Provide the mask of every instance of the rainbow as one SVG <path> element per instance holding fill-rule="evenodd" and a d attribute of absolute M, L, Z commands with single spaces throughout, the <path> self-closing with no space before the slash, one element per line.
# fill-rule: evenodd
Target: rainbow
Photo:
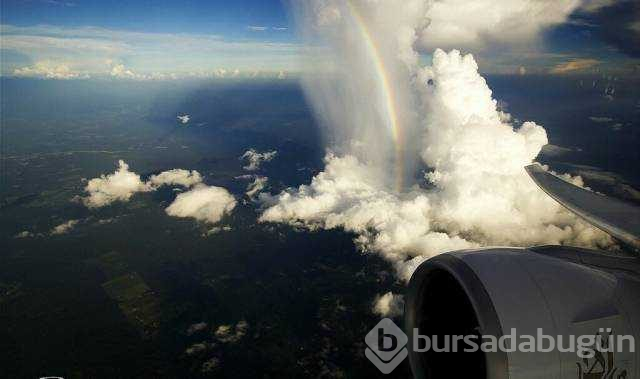
<path fill-rule="evenodd" d="M 351 2 L 347 0 L 347 6 L 358 30 L 363 38 L 367 52 L 374 64 L 376 80 L 384 101 L 385 114 L 387 121 L 387 125 L 394 143 L 396 156 L 395 159 L 396 191 L 401 192 L 403 188 L 404 174 L 404 140 L 403 131 L 398 119 L 395 102 L 395 98 L 382 57 L 376 44 L 364 20 Z"/>

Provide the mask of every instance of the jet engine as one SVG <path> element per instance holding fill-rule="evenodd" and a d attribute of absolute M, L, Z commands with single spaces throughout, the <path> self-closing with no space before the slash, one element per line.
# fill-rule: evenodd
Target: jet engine
<path fill-rule="evenodd" d="M 635 254 L 640 247 L 640 208 L 576 187 L 549 173 L 537 164 L 525 168 L 535 182 L 553 198 L 582 218 L 612 235 L 628 251 L 608 252 L 561 246 L 543 246 L 527 248 L 489 248 L 446 253 L 427 260 L 415 271 L 410 281 L 405 302 L 405 332 L 409 338 L 408 349 L 411 368 L 416 378 L 529 379 L 621 379 L 640 378 L 640 256 Z M 504 344 L 493 347 L 491 336 Z M 459 338 L 471 335 L 469 340 Z"/>

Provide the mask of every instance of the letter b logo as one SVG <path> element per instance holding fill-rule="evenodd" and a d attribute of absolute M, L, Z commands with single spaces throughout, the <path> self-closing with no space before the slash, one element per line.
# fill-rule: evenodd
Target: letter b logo
<path fill-rule="evenodd" d="M 365 351 L 366 356 L 382 373 L 387 374 L 393 371 L 407 356 L 408 352 L 405 346 L 408 342 L 408 338 L 401 329 L 396 326 L 391 319 L 385 318 L 378 323 L 365 337 L 365 341 L 368 346 Z"/>
<path fill-rule="evenodd" d="M 398 344 L 396 336 L 392 334 L 385 333 L 383 328 L 377 329 L 378 333 L 378 344 L 380 352 L 392 352 L 396 350 Z"/>

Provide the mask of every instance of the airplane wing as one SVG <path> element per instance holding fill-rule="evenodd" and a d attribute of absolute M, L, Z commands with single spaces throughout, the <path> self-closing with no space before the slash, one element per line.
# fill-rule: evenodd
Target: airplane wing
<path fill-rule="evenodd" d="M 584 189 L 567 182 L 546 171 L 537 163 L 524 168 L 538 186 L 550 196 L 568 209 L 594 226 L 606 232 L 612 236 L 636 249 L 640 249 L 640 208 Z"/>

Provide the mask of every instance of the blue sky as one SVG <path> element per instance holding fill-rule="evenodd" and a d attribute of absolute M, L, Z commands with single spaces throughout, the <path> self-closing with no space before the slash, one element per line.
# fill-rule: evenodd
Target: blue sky
<path fill-rule="evenodd" d="M 0 16 L 2 23 L 18 26 L 49 25 L 75 27 L 90 25 L 110 29 L 125 29 L 133 31 L 175 33 L 219 34 L 236 37 L 256 37 L 247 30 L 247 26 L 289 27 L 285 8 L 280 0 L 222 0 L 176 1 L 162 0 L 156 1 L 88 0 L 7 0 L 2 2 L 2 12 Z M 290 33 L 269 33 L 275 38 L 282 38 L 283 34 L 290 37 Z"/>
<path fill-rule="evenodd" d="M 92 0 L 3 0 L 0 15 L 2 46 L 2 75 L 43 76 L 54 78 L 71 78 L 100 75 L 125 78 L 169 77 L 173 75 L 254 76 L 280 76 L 300 70 L 301 41 L 296 37 L 287 10 L 287 0 L 197 0 L 185 1 L 163 0 L 152 1 Z M 556 69 L 601 67 L 609 70 L 628 71 L 639 66 L 640 50 L 640 7 L 636 0 L 581 0 L 585 5 L 567 17 L 566 21 L 543 31 L 536 46 L 503 45 L 486 42 L 434 47 L 459 48 L 475 53 L 484 72 L 518 72 L 519 67 L 526 67 L 528 72 L 552 72 Z M 455 15 L 443 15 L 466 26 L 474 27 L 476 16 L 466 20 Z M 485 0 L 470 0 L 499 12 L 501 8 Z M 434 46 L 428 46 L 423 52 L 426 60 Z M 481 25 L 476 25 L 479 35 L 487 35 Z M 446 36 L 436 36 L 438 40 L 446 41 Z M 541 0 L 516 0 L 534 3 Z M 500 38 L 501 30 L 493 34 Z"/>
<path fill-rule="evenodd" d="M 109 71 L 109 67 L 124 66 L 118 71 L 125 73 L 183 73 L 206 70 L 231 73 L 235 70 L 246 72 L 268 72 L 295 71 L 298 67 L 297 57 L 299 45 L 291 27 L 285 6 L 280 0 L 189 1 L 39 0 L 10 0 L 2 2 L 1 20 L 3 41 L 3 75 L 12 72 L 17 68 L 38 65 L 54 70 L 63 66 L 74 72 Z"/>

